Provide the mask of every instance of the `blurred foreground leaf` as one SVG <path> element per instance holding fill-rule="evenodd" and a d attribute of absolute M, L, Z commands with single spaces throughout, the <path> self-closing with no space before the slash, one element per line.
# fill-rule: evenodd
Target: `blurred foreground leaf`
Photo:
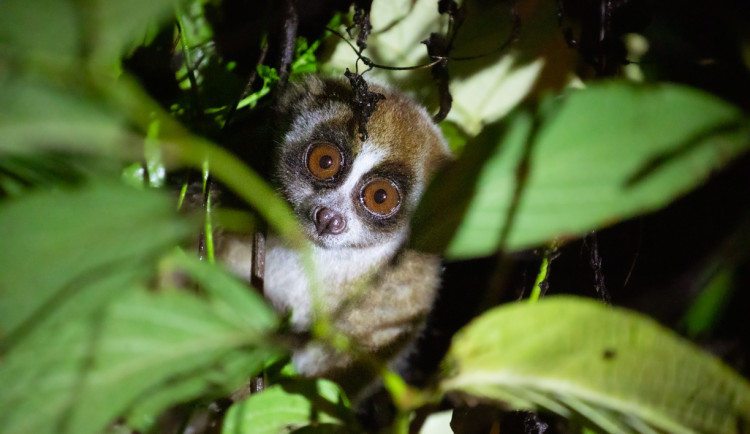
<path fill-rule="evenodd" d="M 164 407 L 217 390 L 226 393 L 278 353 L 268 341 L 267 332 L 276 326 L 275 316 L 258 295 L 220 269 L 189 259 L 182 253 L 162 263 L 162 279 L 168 284 L 159 291 L 148 291 L 146 286 L 154 286 L 155 261 L 185 236 L 192 226 L 174 213 L 174 203 L 153 190 L 138 190 L 101 181 L 97 185 L 75 190 L 31 194 L 0 207 L 0 239 L 4 240 L 0 255 L 2 358 L 0 365 L 0 423 L 6 433 L 53 432 L 91 433 L 100 431 L 117 417 L 131 415 L 130 421 L 140 428 L 147 427 Z M 184 274 L 203 284 L 203 296 L 170 289 L 169 282 Z"/>
<path fill-rule="evenodd" d="M 72 66 L 72 61 L 81 50 L 82 43 L 81 36 L 82 28 L 77 21 L 78 17 L 74 1 L 48 0 L 40 0 L 34 3 L 34 7 L 30 7 L 29 3 L 22 0 L 7 0 L 0 3 L 0 58 L 18 58 L 22 57 L 56 63 L 62 61 L 69 64 L 60 66 Z"/>
<path fill-rule="evenodd" d="M 84 88 L 74 89 L 49 82 L 28 78 L 0 77 L 0 92 L 3 101 L 0 105 L 0 156 L 6 153 L 29 153 L 39 149 L 64 149 L 70 151 L 86 151 L 112 154 L 129 139 L 134 141 L 135 137 L 124 128 L 124 116 L 103 102 L 87 94 Z"/>
<path fill-rule="evenodd" d="M 644 316 L 621 309 L 611 308 L 593 300 L 568 297 L 548 297 L 536 303 L 515 303 L 494 309 L 475 320 L 456 336 L 447 359 L 451 374 L 440 384 L 443 391 L 458 391 L 482 398 L 505 403 L 516 409 L 541 409 L 557 413 L 567 418 L 582 418 L 606 432 L 696 432 L 729 433 L 741 432 L 750 423 L 750 387 L 745 379 L 696 347 Z"/>
<path fill-rule="evenodd" d="M 149 32 L 174 13 L 178 0 L 133 0 L 127 1 L 95 0 L 80 8 L 88 22 L 89 26 L 87 35 L 93 44 L 93 56 L 98 61 L 111 62 L 119 60 L 119 56 L 134 42 L 142 42 Z"/>
<path fill-rule="evenodd" d="M 126 269 L 137 275 L 135 270 L 187 235 L 191 228 L 187 221 L 175 217 L 174 204 L 165 196 L 154 191 L 142 191 L 119 185 L 100 182 L 83 189 L 32 194 L 18 200 L 4 203 L 0 210 L 0 237 L 3 247 L 0 251 L 0 288 L 3 298 L 0 308 L 0 325 L 6 338 L 17 332 L 23 326 L 30 327 L 69 295 L 104 276 L 111 270 Z"/>
<path fill-rule="evenodd" d="M 535 119 L 526 112 L 517 112 L 500 124 L 491 125 L 468 143 L 459 161 L 438 179 L 427 193 L 416 218 L 424 222 L 417 225 L 413 241 L 420 248 L 439 252 L 447 247 L 447 255 L 453 259 L 489 255 L 501 248 L 516 250 L 535 246 L 555 238 L 579 236 L 591 230 L 643 213 L 658 209 L 706 180 L 710 174 L 750 147 L 750 122 L 739 109 L 710 95 L 687 87 L 672 85 L 641 86 L 620 82 L 595 84 L 584 90 L 571 90 L 561 98 L 547 100 Z"/>
<path fill-rule="evenodd" d="M 149 25 L 155 25 L 173 11 L 176 0 L 133 0 L 129 1 L 93 0 L 83 3 L 72 0 L 37 0 L 31 8 L 28 2 L 21 0 L 4 0 L 0 5 L 0 58 L 7 57 L 44 70 L 51 67 L 85 68 L 78 58 L 85 54 L 88 60 L 94 60 L 98 63 L 115 61 L 126 48 L 137 39 L 145 37 Z"/>

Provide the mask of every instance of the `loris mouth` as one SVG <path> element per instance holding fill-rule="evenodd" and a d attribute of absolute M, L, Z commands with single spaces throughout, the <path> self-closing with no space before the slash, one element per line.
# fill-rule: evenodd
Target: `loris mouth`
<path fill-rule="evenodd" d="M 319 247 L 326 249 L 331 249 L 347 247 L 341 244 L 341 239 L 335 235 L 327 234 L 319 234 L 317 230 L 313 224 L 308 229 L 307 234 L 309 240 L 314 244 Z"/>

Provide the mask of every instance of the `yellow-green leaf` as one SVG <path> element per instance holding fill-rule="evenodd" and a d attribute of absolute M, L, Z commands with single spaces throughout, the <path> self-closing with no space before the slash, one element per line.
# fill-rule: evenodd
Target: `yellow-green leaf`
<path fill-rule="evenodd" d="M 566 417 L 581 417 L 595 427 L 611 432 L 681 432 L 740 433 L 750 422 L 750 387 L 746 380 L 713 357 L 644 316 L 627 310 L 607 306 L 594 300 L 560 296 L 546 298 L 536 303 L 515 303 L 497 308 L 479 317 L 456 335 L 447 359 L 448 374 L 439 387 L 445 392 L 456 391 L 507 404 L 516 409 L 539 409 L 556 412 Z"/>

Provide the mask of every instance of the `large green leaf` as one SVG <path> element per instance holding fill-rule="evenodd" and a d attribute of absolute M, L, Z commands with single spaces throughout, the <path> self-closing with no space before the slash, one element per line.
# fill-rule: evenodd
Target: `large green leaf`
<path fill-rule="evenodd" d="M 30 327 L 67 296 L 106 275 L 105 271 L 127 264 L 132 266 L 150 258 L 187 235 L 191 227 L 186 220 L 177 219 L 173 202 L 166 196 L 155 191 L 143 191 L 102 181 L 82 189 L 31 194 L 0 206 L 0 237 L 3 247 L 0 251 L 0 290 L 4 299 L 0 306 L 0 322 L 5 338 L 14 334 L 24 325 Z"/>
<path fill-rule="evenodd" d="M 31 194 L 0 207 L 1 240 L 0 267 L 2 354 L 0 365 L 0 422 L 5 433 L 97 432 L 114 419 L 129 413 L 140 428 L 148 425 L 159 412 L 169 405 L 213 391 L 228 392 L 279 352 L 268 341 L 267 333 L 275 327 L 276 317 L 259 296 L 224 271 L 179 254 L 161 262 L 162 279 L 154 279 L 155 261 L 164 251 L 180 241 L 192 226 L 175 214 L 173 201 L 158 192 L 138 190 L 101 181 L 96 185 L 74 190 Z M 169 289 L 169 282 L 189 276 L 202 285 L 203 296 Z M 159 292 L 144 289 L 157 281 L 167 282 Z"/>
<path fill-rule="evenodd" d="M 550 297 L 535 303 L 515 303 L 498 308 L 481 316 L 456 335 L 447 359 L 450 374 L 439 386 L 444 392 L 457 391 L 507 404 L 516 409 L 541 409 L 556 412 L 566 417 L 581 417 L 600 429 L 610 432 L 693 432 L 732 433 L 740 431 L 750 423 L 750 387 L 746 380 L 714 358 L 646 317 L 626 310 L 609 307 L 593 300 L 570 297 Z"/>
<path fill-rule="evenodd" d="M 97 431 L 133 406 L 142 410 L 145 405 L 152 418 L 167 405 L 199 396 L 217 385 L 225 392 L 241 383 L 241 378 L 257 373 L 276 352 L 268 347 L 262 332 L 272 326 L 272 321 L 263 328 L 239 327 L 225 312 L 192 295 L 180 292 L 150 293 L 130 287 L 126 294 L 95 315 L 81 318 L 67 318 L 41 330 L 32 337 L 20 343 L 7 354 L 0 368 L 0 374 L 4 387 L 0 395 L 4 431 L 9 433 L 52 432 L 88 433 Z M 249 311 L 246 315 L 253 316 L 260 312 Z M 239 359 L 243 364 L 233 363 Z"/>
<path fill-rule="evenodd" d="M 518 112 L 508 122 L 489 125 L 476 137 L 467 143 L 460 158 L 453 164 L 449 166 L 433 180 L 419 205 L 412 222 L 413 230 L 411 242 L 420 250 L 441 253 L 450 243 L 459 227 L 477 227 L 484 232 L 481 238 L 470 240 L 474 255 L 489 254 L 495 250 L 500 241 L 506 209 L 511 196 L 510 186 L 506 186 L 507 191 L 482 189 L 482 183 L 486 184 L 494 179 L 512 183 L 514 167 L 522 157 L 524 142 L 532 130 L 533 121 L 530 115 L 524 112 Z M 482 194 L 502 195 L 494 201 L 489 200 L 482 202 L 484 208 L 467 215 L 468 207 L 481 199 Z M 502 154 L 502 159 L 492 154 Z"/>
<path fill-rule="evenodd" d="M 437 180 L 417 217 L 428 221 L 416 228 L 414 239 L 418 246 L 438 251 L 447 244 L 447 256 L 454 258 L 488 255 L 502 248 L 513 250 L 527 248 L 558 238 L 571 237 L 663 206 L 706 180 L 712 171 L 719 169 L 750 146 L 750 123 L 739 109 L 703 92 L 677 85 L 640 86 L 622 82 L 606 82 L 546 100 L 534 121 L 527 112 L 517 112 L 500 125 L 492 125 L 466 145 L 466 150 L 455 166 Z"/>

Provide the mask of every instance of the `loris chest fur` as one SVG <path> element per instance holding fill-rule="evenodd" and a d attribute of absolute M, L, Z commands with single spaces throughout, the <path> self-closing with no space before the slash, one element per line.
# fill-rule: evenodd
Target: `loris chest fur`
<path fill-rule="evenodd" d="M 292 330 L 300 332 L 308 331 L 315 321 L 325 316 L 339 333 L 349 337 L 350 351 L 341 352 L 324 342 L 313 341 L 293 353 L 293 363 L 304 375 L 323 376 L 339 380 L 354 368 L 390 360 L 420 332 L 423 322 L 433 303 L 439 279 L 440 262 L 437 257 L 406 249 L 410 218 L 431 174 L 450 155 L 445 141 L 425 110 L 406 96 L 385 86 L 370 84 L 370 90 L 385 95 L 367 124 L 367 136 L 363 141 L 358 130 L 358 114 L 351 109 L 352 91 L 348 81 L 311 76 L 293 85 L 280 99 L 278 114 L 280 129 L 276 146 L 274 180 L 279 190 L 292 207 L 310 243 L 317 285 L 310 285 L 310 270 L 305 270 L 300 253 L 271 234 L 266 241 L 265 295 L 281 314 L 290 315 Z M 238 240 L 230 240 L 225 250 L 228 264 L 239 274 L 249 277 L 249 264 L 239 252 L 249 252 L 249 246 Z"/>

